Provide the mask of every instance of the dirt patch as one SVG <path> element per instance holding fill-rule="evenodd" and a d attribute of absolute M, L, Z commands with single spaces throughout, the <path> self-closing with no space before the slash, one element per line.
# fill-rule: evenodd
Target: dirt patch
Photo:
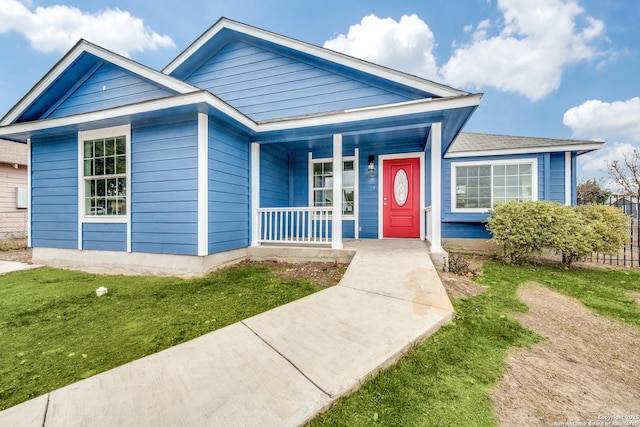
<path fill-rule="evenodd" d="M 638 305 L 640 305 L 640 292 L 628 292 L 627 295 L 631 298 L 635 300 Z"/>
<path fill-rule="evenodd" d="M 503 378 L 491 394 L 496 416 L 500 424 L 505 426 L 528 425 L 552 426 L 556 423 L 578 422 L 586 425 L 600 421 L 599 416 L 639 414 L 640 403 L 640 329 L 598 315 L 585 308 L 577 301 L 536 284 L 529 283 L 521 287 L 518 292 L 519 297 L 531 310 L 527 313 L 514 316 L 520 323 L 544 337 L 545 341 L 527 349 L 517 349 L 510 352 Z"/>
<path fill-rule="evenodd" d="M 333 286 L 339 283 L 347 267 L 345 264 L 321 262 L 310 262 L 292 263 L 272 261 L 265 261 L 261 262 L 249 262 L 253 265 L 262 265 L 268 268 L 277 276 L 286 280 L 310 280 L 318 286 L 323 287 Z"/>
<path fill-rule="evenodd" d="M 486 290 L 474 282 L 468 277 L 458 275 L 448 272 L 439 271 L 439 276 L 447 293 L 450 298 L 468 298 L 482 293 Z"/>
<path fill-rule="evenodd" d="M 32 248 L 21 248 L 23 249 L 4 250 L 0 250 L 0 260 L 10 261 L 23 262 L 30 263 L 32 259 Z"/>

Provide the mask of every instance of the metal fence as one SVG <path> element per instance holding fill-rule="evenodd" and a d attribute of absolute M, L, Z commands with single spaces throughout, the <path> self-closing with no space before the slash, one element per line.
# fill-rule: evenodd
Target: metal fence
<path fill-rule="evenodd" d="M 0 240 L 24 239 L 27 238 L 27 226 L 28 216 L 26 210 L 8 210 L 4 211 L 0 211 Z"/>
<path fill-rule="evenodd" d="M 629 236 L 629 241 L 627 245 L 615 255 L 608 255 L 595 253 L 584 259 L 588 261 L 611 265 L 640 268 L 640 205 L 637 199 L 628 197 L 619 197 L 611 196 L 604 204 L 614 206 L 622 210 L 629 218 L 628 226 Z"/>

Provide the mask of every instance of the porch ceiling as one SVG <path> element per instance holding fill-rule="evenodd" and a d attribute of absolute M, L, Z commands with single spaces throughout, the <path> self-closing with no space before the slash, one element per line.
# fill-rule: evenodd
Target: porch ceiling
<path fill-rule="evenodd" d="M 431 124 L 366 129 L 359 131 L 346 132 L 342 133 L 343 137 L 343 149 L 347 151 L 366 145 L 372 145 L 377 146 L 385 144 L 401 145 L 403 146 L 409 144 L 416 147 L 416 151 L 424 149 L 425 143 L 430 132 Z M 305 138 L 292 139 L 279 142 L 285 146 L 290 150 L 298 150 L 313 151 L 330 147 L 332 143 L 332 133 L 328 133 Z"/>
<path fill-rule="evenodd" d="M 433 123 L 442 123 L 442 154 L 444 154 L 466 123 L 477 106 L 466 107 L 393 117 L 389 117 L 357 121 L 353 122 L 282 130 L 269 132 L 263 132 L 253 135 L 252 141 L 264 144 L 276 143 L 285 144 L 290 148 L 309 149 L 330 145 L 334 134 L 342 134 L 344 149 L 359 147 L 362 143 L 378 145 L 386 144 L 409 143 L 417 150 L 424 150 L 428 141 L 428 137 Z"/>

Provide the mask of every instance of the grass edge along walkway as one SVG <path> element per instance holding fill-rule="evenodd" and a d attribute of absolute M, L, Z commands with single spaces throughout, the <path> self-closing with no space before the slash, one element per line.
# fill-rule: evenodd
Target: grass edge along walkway
<path fill-rule="evenodd" d="M 213 273 L 203 278 L 190 279 L 144 276 L 105 276 L 46 268 L 0 275 L 0 410 L 4 409 L 80 380 L 189 340 L 321 290 L 309 280 L 283 280 L 274 275 L 268 268 L 254 265 L 242 265 Z M 101 286 L 108 287 L 108 294 L 98 298 L 94 292 Z"/>
<path fill-rule="evenodd" d="M 486 289 L 485 293 L 469 298 L 452 300 L 456 313 L 455 319 L 393 366 L 366 382 L 360 390 L 339 400 L 329 411 L 311 422 L 309 426 L 367 426 L 374 425 L 397 426 L 487 426 L 496 425 L 489 393 L 501 378 L 509 348 L 533 345 L 542 338 L 510 318 L 510 314 L 529 310 L 517 297 L 517 290 L 523 283 L 532 281 L 577 298 L 587 307 L 599 313 L 640 327 L 640 309 L 625 293 L 640 290 L 640 273 L 626 270 L 576 269 L 567 270 L 555 267 L 510 266 L 498 263 L 485 263 L 482 275 L 475 280 Z"/>

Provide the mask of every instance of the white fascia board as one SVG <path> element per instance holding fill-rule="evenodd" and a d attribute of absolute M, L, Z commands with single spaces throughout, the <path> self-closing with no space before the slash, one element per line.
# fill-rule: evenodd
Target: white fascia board
<path fill-rule="evenodd" d="M 201 90 L 201 89 L 170 76 L 166 75 L 127 58 L 116 54 L 100 47 L 84 41 L 84 51 L 88 52 L 122 68 L 126 69 L 147 79 L 153 81 L 177 92 L 183 94 Z"/>
<path fill-rule="evenodd" d="M 0 122 L 0 126 L 4 126 L 9 124 L 19 117 L 29 106 L 65 72 L 82 53 L 86 52 L 157 83 L 183 94 L 200 90 L 199 89 L 172 77 L 163 74 L 145 66 L 92 44 L 84 40 L 81 40 L 24 96 L 9 112 Z"/>
<path fill-rule="evenodd" d="M 166 67 L 161 72 L 169 74 L 174 71 L 192 55 L 219 32 L 225 28 L 314 56 L 326 60 L 336 63 L 417 89 L 432 93 L 438 96 L 447 97 L 465 95 L 469 93 L 459 90 L 369 62 L 328 49 L 317 46 L 275 33 L 225 18 L 222 18 Z"/>
<path fill-rule="evenodd" d="M 447 152 L 443 158 L 483 157 L 492 156 L 527 154 L 553 152 L 561 152 L 574 151 L 578 152 L 585 151 L 591 151 L 601 149 L 604 142 L 595 142 L 590 143 L 571 145 L 565 145 L 541 147 L 522 148 L 512 149 L 501 149 L 493 150 L 475 151 L 455 152 L 453 153 Z"/>
<path fill-rule="evenodd" d="M 9 124 L 14 120 L 30 105 L 34 102 L 36 98 L 57 79 L 78 57 L 84 50 L 84 44 L 80 41 L 76 46 L 69 51 L 30 91 L 10 110 L 0 122 L 0 126 L 4 126 Z"/>
<path fill-rule="evenodd" d="M 169 75 L 174 71 L 196 52 L 201 48 L 212 38 L 219 32 L 226 27 L 225 22 L 229 22 L 225 18 L 221 18 L 211 27 L 190 45 L 170 63 L 165 68 L 161 70 L 162 73 Z"/>
<path fill-rule="evenodd" d="M 284 120 L 267 121 L 258 123 L 258 131 L 265 132 L 285 130 L 299 128 L 346 123 L 367 120 L 439 111 L 460 108 L 470 107 L 479 105 L 481 94 L 475 94 L 454 98 L 450 98 L 423 100 L 416 100 L 372 107 L 367 107 L 342 111 L 331 114 L 284 119 Z"/>
<path fill-rule="evenodd" d="M 103 110 L 62 117 L 15 124 L 0 128 L 0 133 L 10 129 L 10 134 L 37 131 L 101 120 L 109 119 L 200 103 L 205 103 L 216 109 L 250 130 L 257 133 L 354 122 L 358 121 L 430 112 L 474 106 L 479 104 L 481 95 L 471 95 L 454 98 L 410 101 L 373 107 L 354 109 L 316 116 L 307 116 L 257 123 L 234 108 L 205 90 L 200 91 Z"/>
<path fill-rule="evenodd" d="M 256 131 L 256 123 L 208 92 L 202 90 L 182 95 L 178 95 L 110 109 L 62 117 L 15 124 L 0 128 L 0 133 L 6 130 L 11 130 L 11 134 L 16 133 L 31 132 L 72 125 L 77 125 L 89 122 L 116 118 L 165 109 L 201 103 L 208 104 L 250 129 Z"/>

